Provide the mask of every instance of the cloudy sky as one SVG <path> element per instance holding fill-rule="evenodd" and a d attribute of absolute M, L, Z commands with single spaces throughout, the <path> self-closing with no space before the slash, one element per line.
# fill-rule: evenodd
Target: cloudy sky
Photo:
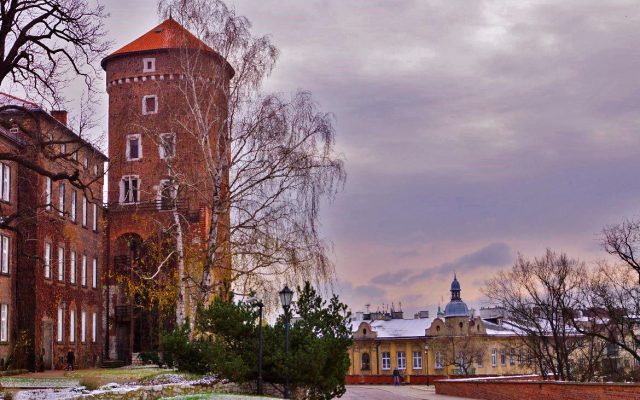
<path fill-rule="evenodd" d="M 476 306 L 482 303 L 481 286 L 496 270 L 509 267 L 518 251 L 533 257 L 550 247 L 589 261 L 604 257 L 597 239 L 602 226 L 639 215 L 640 183 L 636 175 L 640 168 L 640 51 L 640 4 L 636 1 L 547 1 L 307 0 L 234 0 L 229 3 L 253 22 L 256 34 L 271 34 L 282 55 L 267 89 L 286 93 L 301 88 L 311 90 L 323 108 L 336 114 L 339 151 L 344 154 L 349 175 L 345 191 L 322 212 L 325 235 L 335 244 L 334 257 L 343 298 L 355 309 L 400 301 L 406 310 L 435 309 L 442 296 L 446 302 L 453 271 L 457 271 L 466 301 Z M 158 22 L 153 0 L 106 0 L 109 33 L 119 47 L 150 29 Z"/>

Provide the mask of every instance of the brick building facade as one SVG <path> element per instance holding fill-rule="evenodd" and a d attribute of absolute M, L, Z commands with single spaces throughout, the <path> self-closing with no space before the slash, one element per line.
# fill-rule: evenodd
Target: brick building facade
<path fill-rule="evenodd" d="M 140 279 L 149 247 L 164 241 L 175 221 L 173 211 L 179 211 L 187 244 L 203 247 L 211 225 L 212 183 L 204 154 L 194 133 L 193 116 L 189 112 L 194 103 L 185 99 L 184 82 L 195 82 L 198 93 L 197 105 L 210 107 L 213 111 L 205 116 L 211 125 L 210 147 L 214 149 L 219 132 L 226 130 L 227 90 L 234 71 L 222 57 L 173 20 L 169 19 L 104 59 L 109 99 L 109 149 L 110 159 L 67 127 L 67 114 L 63 111 L 46 112 L 41 106 L 0 93 L 0 106 L 21 106 L 23 111 L 5 109 L 0 111 L 0 152 L 14 153 L 33 163 L 30 168 L 11 162 L 0 162 L 0 217 L 17 216 L 6 230 L 0 230 L 0 370 L 14 365 L 20 356 L 31 370 L 62 368 L 68 351 L 73 350 L 79 367 L 97 366 L 106 358 L 130 364 L 136 352 L 157 350 L 160 331 L 171 328 L 171 321 L 162 321 L 156 304 L 133 294 L 123 279 Z M 214 281 L 223 287 L 230 273 L 230 259 L 228 255 L 229 219 L 228 204 L 221 215 L 217 236 L 225 255 L 214 270 Z M 83 180 L 92 182 L 86 190 L 81 190 L 68 180 L 51 178 L 41 171 L 73 173 L 76 169 Z M 161 288 L 171 284 L 175 266 L 171 262 L 153 283 Z M 108 197 L 103 199 L 105 164 L 109 160 Z M 222 200 L 228 192 L 228 174 L 225 170 L 222 181 Z M 39 132 L 40 136 L 33 136 L 24 132 Z M 41 147 L 43 137 L 49 144 Z"/>
<path fill-rule="evenodd" d="M 104 233 L 102 197 L 104 163 L 108 158 L 66 126 L 66 112 L 49 113 L 37 105 L 0 93 L 0 104 L 27 108 L 29 114 L 10 109 L 2 110 L 0 117 L 3 150 L 21 157 L 34 166 L 29 168 L 17 162 L 4 163 L 2 216 L 9 222 L 10 229 L 0 235 L 0 254 L 8 260 L 0 278 L 0 308 L 2 319 L 0 358 L 5 363 L 11 361 L 12 345 L 22 341 L 22 354 L 14 353 L 13 358 L 22 357 L 30 369 L 62 368 L 68 351 L 74 351 L 79 366 L 94 366 L 101 359 L 101 272 L 103 263 Z M 90 182 L 85 189 L 75 186 L 68 180 L 48 176 L 38 173 L 38 169 L 52 173 L 72 173 L 77 170 L 82 182 Z"/>
<path fill-rule="evenodd" d="M 186 238 L 185 243 L 204 243 L 209 230 L 213 188 L 206 158 L 201 146 L 202 136 L 193 133 L 203 128 L 194 123 L 198 116 L 207 119 L 211 150 L 215 149 L 218 130 L 225 129 L 227 107 L 226 94 L 233 71 L 224 59 L 172 19 L 168 19 L 142 36 L 106 57 L 102 62 L 106 77 L 109 100 L 109 263 L 113 279 L 108 286 L 106 310 L 109 329 L 106 345 L 109 358 L 131 363 L 133 354 L 157 349 L 160 330 L 171 329 L 174 318 L 163 321 L 153 299 L 145 298 L 145 293 L 139 290 L 134 294 L 120 283 L 123 278 L 137 280 L 145 264 L 159 265 L 162 261 L 145 262 L 151 247 L 158 253 L 158 244 L 168 239 L 168 247 L 174 246 L 166 235 L 174 225 L 177 212 Z M 228 240 L 228 213 L 222 217 L 218 233 L 222 241 Z M 215 281 L 222 282 L 230 272 L 230 260 L 226 259 L 227 268 L 216 268 Z M 197 99 L 190 98 L 188 84 L 196 86 Z M 161 287 L 166 284 L 161 274 L 151 284 Z M 168 262 L 165 271 L 170 274 L 175 266 Z M 195 116 L 194 106 L 207 111 Z M 228 175 L 224 176 L 223 187 L 228 183 Z"/>

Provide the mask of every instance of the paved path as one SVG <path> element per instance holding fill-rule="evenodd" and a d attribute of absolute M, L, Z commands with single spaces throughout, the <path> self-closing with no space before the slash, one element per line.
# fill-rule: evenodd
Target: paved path
<path fill-rule="evenodd" d="M 435 388 L 432 386 L 403 385 L 399 386 L 387 385 L 348 385 L 346 394 L 340 399 L 349 400 L 404 400 L 412 399 L 435 400 L 470 400 L 467 398 L 454 397 L 435 394 Z"/>

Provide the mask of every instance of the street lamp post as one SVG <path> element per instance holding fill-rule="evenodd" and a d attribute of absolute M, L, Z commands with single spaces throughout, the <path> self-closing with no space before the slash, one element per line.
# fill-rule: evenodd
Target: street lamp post
<path fill-rule="evenodd" d="M 425 344 L 424 348 L 425 352 L 425 356 L 426 374 L 426 383 L 428 387 L 429 385 L 429 371 L 428 367 L 429 365 L 428 354 L 429 346 Z"/>
<path fill-rule="evenodd" d="M 286 286 L 285 286 L 283 290 L 279 292 L 280 299 L 285 315 L 285 361 L 288 357 L 289 345 L 289 311 L 293 295 L 293 291 Z M 288 372 L 285 372 L 285 378 L 284 399 L 290 399 L 289 384 L 289 379 Z"/>
<path fill-rule="evenodd" d="M 264 394 L 263 389 L 262 364 L 263 366 L 263 334 L 262 329 L 263 309 L 264 305 L 261 301 L 254 297 L 247 301 L 251 306 L 259 308 L 259 323 L 258 327 L 259 333 L 259 343 L 258 364 L 257 368 L 258 372 L 257 383 L 257 395 L 261 396 Z"/>

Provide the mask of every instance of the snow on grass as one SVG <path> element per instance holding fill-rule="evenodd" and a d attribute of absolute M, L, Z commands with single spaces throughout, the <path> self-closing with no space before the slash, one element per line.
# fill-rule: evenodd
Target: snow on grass
<path fill-rule="evenodd" d="M 0 379 L 0 386 L 7 388 L 70 388 L 79 386 L 79 379 L 59 378 L 43 378 L 9 377 L 4 377 Z"/>

